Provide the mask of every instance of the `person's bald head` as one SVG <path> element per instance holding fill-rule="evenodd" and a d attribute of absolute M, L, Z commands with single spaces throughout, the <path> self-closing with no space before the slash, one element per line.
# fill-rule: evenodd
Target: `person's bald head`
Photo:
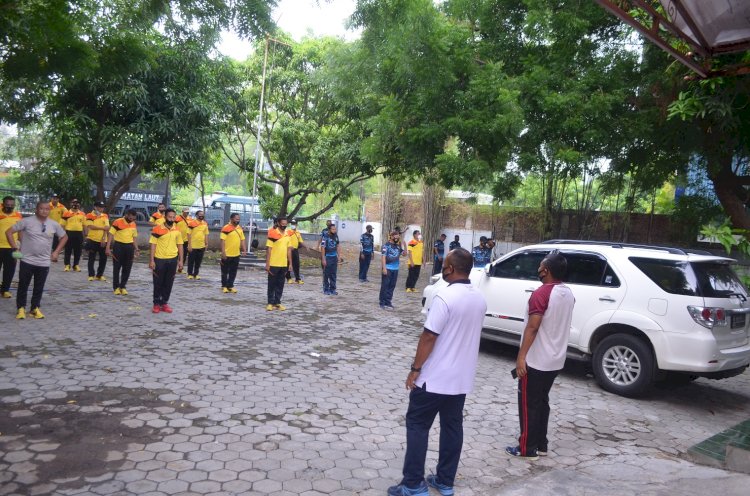
<path fill-rule="evenodd" d="M 468 279 L 473 266 L 473 258 L 471 253 L 467 250 L 463 248 L 457 248 L 450 251 L 446 257 L 443 266 L 442 273 L 443 277 L 446 281 L 451 282 L 455 280 Z"/>

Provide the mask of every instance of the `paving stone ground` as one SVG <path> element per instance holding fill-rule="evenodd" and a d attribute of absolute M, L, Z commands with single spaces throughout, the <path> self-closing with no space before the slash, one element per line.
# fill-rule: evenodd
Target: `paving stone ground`
<path fill-rule="evenodd" d="M 340 267 L 339 296 L 323 296 L 319 270 L 307 269 L 306 285 L 285 287 L 286 312 L 265 312 L 265 273 L 253 270 L 239 273 L 236 296 L 221 294 L 217 267 L 204 267 L 201 281 L 189 281 L 178 275 L 171 303 L 176 313 L 152 315 L 150 275 L 145 265 L 137 264 L 126 297 L 114 297 L 109 282 L 86 282 L 85 273 L 63 273 L 61 265 L 53 266 L 42 306 L 47 319 L 14 321 L 15 300 L 0 300 L 0 494 L 150 494 L 336 495 L 384 495 L 387 487 L 399 480 L 405 442 L 404 417 L 408 397 L 403 385 L 421 328 L 420 294 L 404 294 L 405 269 L 400 276 L 394 311 L 379 310 L 376 283 L 359 284 L 353 264 Z M 582 364 L 570 362 L 553 387 L 550 456 L 532 464 L 504 457 L 503 450 L 517 435 L 517 401 L 510 373 L 516 349 L 483 342 L 475 390 L 466 401 L 464 448 L 456 488 L 457 495 L 590 494 L 747 494 L 750 476 L 695 465 L 686 460 L 686 450 L 693 444 L 750 417 L 750 373 L 722 381 L 699 380 L 681 389 L 658 389 L 643 399 L 627 399 L 602 392 Z M 427 470 L 435 468 L 437 429 L 433 430 Z"/>

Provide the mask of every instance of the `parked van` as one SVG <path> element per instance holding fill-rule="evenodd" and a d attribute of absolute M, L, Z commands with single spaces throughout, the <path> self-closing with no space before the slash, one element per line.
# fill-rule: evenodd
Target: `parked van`
<path fill-rule="evenodd" d="M 217 191 L 212 194 L 204 197 L 202 202 L 200 198 L 194 202 L 189 211 L 193 217 L 198 210 L 204 210 L 206 222 L 212 227 L 219 227 L 225 224 L 230 213 L 236 213 L 240 214 L 240 225 L 244 227 L 253 225 L 254 229 L 266 229 L 269 225 L 269 219 L 263 219 L 260 213 L 259 206 L 257 198 L 246 196 L 229 195 L 227 192 Z"/>

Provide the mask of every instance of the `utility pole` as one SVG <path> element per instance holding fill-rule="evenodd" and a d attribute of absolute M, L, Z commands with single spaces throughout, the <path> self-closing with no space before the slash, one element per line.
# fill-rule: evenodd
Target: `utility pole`
<path fill-rule="evenodd" d="M 291 47 L 289 44 L 274 38 L 267 35 L 265 39 L 264 55 L 262 72 L 261 89 L 257 127 L 255 158 L 252 196 L 255 201 L 255 205 L 253 206 L 250 230 L 248 242 L 248 246 L 252 246 L 253 232 L 252 225 L 256 218 L 256 211 L 259 215 L 258 187 L 257 183 L 259 170 L 261 159 L 261 133 L 263 118 L 263 112 L 265 96 L 265 91 L 269 45 L 271 41 L 280 44 Z"/>

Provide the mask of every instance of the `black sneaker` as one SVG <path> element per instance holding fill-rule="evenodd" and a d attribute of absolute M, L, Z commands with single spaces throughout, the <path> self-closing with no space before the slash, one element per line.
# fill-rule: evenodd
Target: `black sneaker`
<path fill-rule="evenodd" d="M 539 456 L 537 450 L 533 450 L 523 455 L 519 446 L 513 447 L 508 446 L 505 450 L 505 453 L 509 456 L 529 461 L 533 461 L 538 460 Z"/>

